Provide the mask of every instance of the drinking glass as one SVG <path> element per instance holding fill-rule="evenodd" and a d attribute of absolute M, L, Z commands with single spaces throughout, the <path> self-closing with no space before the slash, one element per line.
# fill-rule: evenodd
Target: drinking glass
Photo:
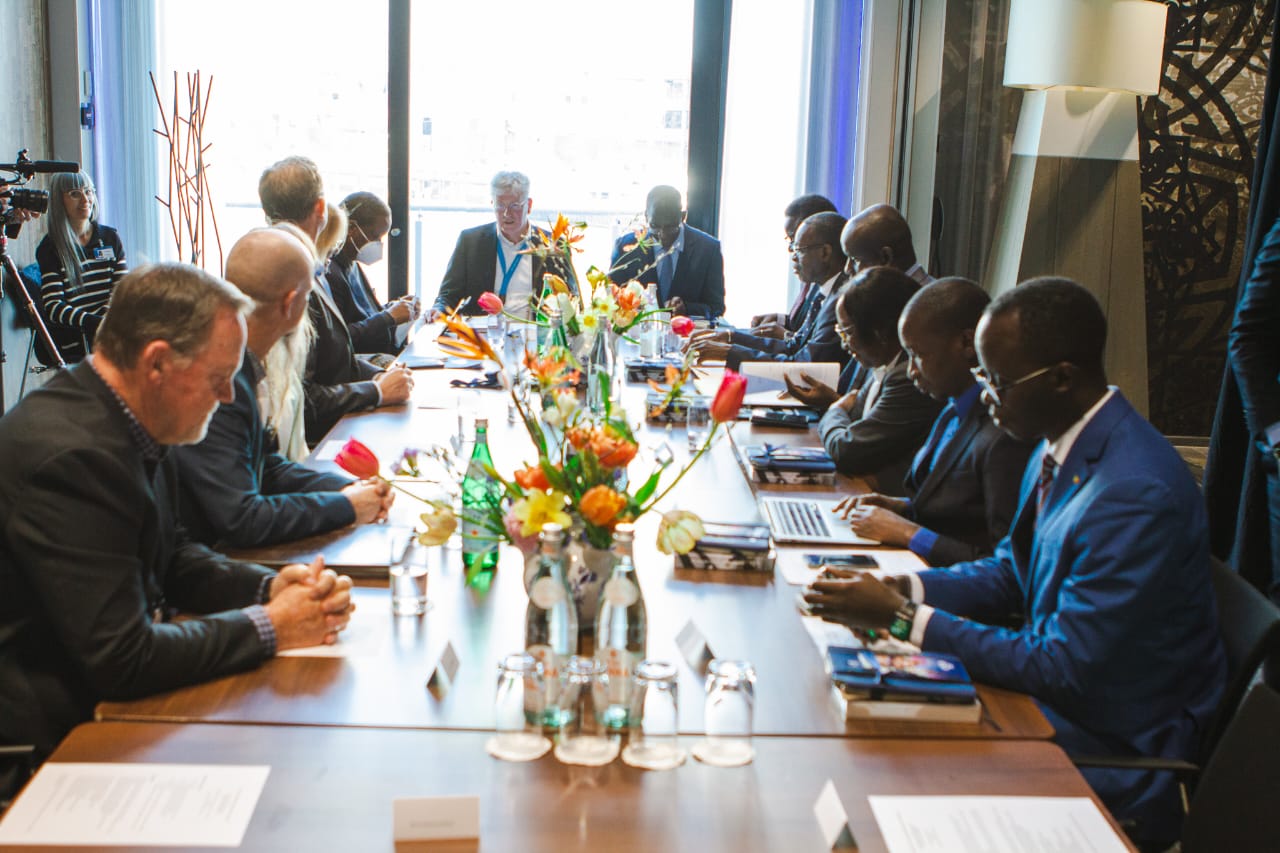
<path fill-rule="evenodd" d="M 694 746 L 692 754 L 702 762 L 716 766 L 729 767 L 747 764 L 753 759 L 754 751 L 750 740 L 753 726 L 755 670 L 750 662 L 715 659 L 710 662 L 706 681 L 705 724 L 706 738 Z"/>
<path fill-rule="evenodd" d="M 630 766 L 653 770 L 673 769 L 685 761 L 685 751 L 678 745 L 678 680 L 676 667 L 667 662 L 646 660 L 638 664 L 635 671 L 630 710 L 632 725 L 627 746 L 622 753 L 622 760 Z"/>
<path fill-rule="evenodd" d="M 689 398 L 687 412 L 687 425 L 688 447 L 691 452 L 696 451 L 706 440 L 709 434 L 711 424 L 710 409 L 710 401 L 706 396 L 697 395 Z"/>
<path fill-rule="evenodd" d="M 488 317 L 488 324 L 486 330 L 486 335 L 491 347 L 498 353 L 503 352 L 503 343 L 505 336 L 505 318 L 500 314 Z"/>
<path fill-rule="evenodd" d="M 486 742 L 486 750 L 493 756 L 502 760 L 517 762 L 529 761 L 541 757 L 551 748 L 551 741 L 542 735 L 541 723 L 545 699 L 545 693 L 542 664 L 526 653 L 512 653 L 499 661 L 497 689 L 495 704 L 495 727 L 498 733 Z"/>
<path fill-rule="evenodd" d="M 420 616 L 428 610 L 427 588 L 430 569 L 439 564 L 439 546 L 426 546 L 418 543 L 415 530 L 411 528 L 399 528 L 391 530 L 391 550 L 389 562 L 389 573 L 392 613 L 397 616 Z"/>
<path fill-rule="evenodd" d="M 602 713 L 608 706 L 608 675 L 603 663 L 592 658 L 573 656 L 563 671 L 559 701 L 562 714 L 559 739 L 554 755 L 563 763 L 590 766 L 601 766 L 609 763 L 617 756 L 619 748 L 617 740 L 611 736 L 602 718 Z"/>

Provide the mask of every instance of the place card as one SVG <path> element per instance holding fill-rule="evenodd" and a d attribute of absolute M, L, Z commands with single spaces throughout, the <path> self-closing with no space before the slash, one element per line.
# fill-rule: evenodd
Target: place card
<path fill-rule="evenodd" d="M 441 653 L 427 680 L 427 689 L 436 695 L 443 695 L 452 685 L 460 665 L 459 659 L 451 641 L 447 641 Z"/>
<path fill-rule="evenodd" d="M 477 795 L 465 796 L 406 797 L 393 799 L 393 835 L 395 841 L 421 841 L 478 839 L 480 827 L 480 801 Z"/>
<path fill-rule="evenodd" d="M 817 799 L 813 809 L 825 842 L 829 849 L 856 850 L 857 846 L 848 824 L 847 813 L 832 782 L 829 778 Z"/>
<path fill-rule="evenodd" d="M 715 658 L 705 637 L 691 618 L 676 636 L 676 643 L 682 655 L 692 668 L 699 673 L 705 675 L 709 664 Z"/>

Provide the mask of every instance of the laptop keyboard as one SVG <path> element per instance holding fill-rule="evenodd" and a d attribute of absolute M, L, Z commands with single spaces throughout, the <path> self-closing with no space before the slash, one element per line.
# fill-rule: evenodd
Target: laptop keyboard
<path fill-rule="evenodd" d="M 788 537 L 801 536 L 830 538 L 831 534 L 825 515 L 814 500 L 784 499 L 774 500 L 774 506 L 779 525 L 783 534 Z"/>

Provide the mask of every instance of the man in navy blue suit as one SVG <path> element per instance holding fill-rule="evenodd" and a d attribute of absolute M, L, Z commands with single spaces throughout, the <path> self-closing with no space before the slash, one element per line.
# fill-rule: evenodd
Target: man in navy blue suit
<path fill-rule="evenodd" d="M 883 582 L 871 577 L 817 581 L 806 597 L 820 616 L 864 628 L 881 628 L 928 651 L 959 655 L 975 680 L 1031 694 L 1055 727 L 1055 740 L 1073 754 L 1190 758 L 1222 692 L 1225 665 L 1210 579 L 1207 522 L 1202 499 L 1187 467 L 1166 440 L 1106 381 L 1102 365 L 1106 329 L 1101 307 L 1085 289 L 1066 279 L 1037 279 L 1019 286 L 992 302 L 977 329 L 978 379 L 994 421 L 1015 437 L 1042 440 L 1024 474 L 1019 508 L 1010 530 L 991 557 Z M 1158 842 L 1176 837 L 1181 814 L 1172 774 L 1084 769 L 1084 775 L 1118 819 L 1136 822 L 1135 839 Z M 1022 620 L 1018 628 L 1003 627 L 1013 614 Z"/>
<path fill-rule="evenodd" d="M 644 284 L 657 284 L 659 306 L 672 309 L 673 314 L 712 318 L 722 316 L 725 310 L 723 262 L 719 240 L 686 224 L 680 193 L 673 187 L 661 185 L 650 190 L 646 204 L 648 235 L 656 244 L 638 241 L 634 234 L 625 234 L 615 242 L 610 275 L 615 282 L 622 283 L 635 279 Z"/>

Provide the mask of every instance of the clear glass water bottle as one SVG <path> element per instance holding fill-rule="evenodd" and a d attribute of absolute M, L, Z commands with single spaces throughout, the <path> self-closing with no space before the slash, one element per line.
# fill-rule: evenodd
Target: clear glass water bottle
<path fill-rule="evenodd" d="M 640 339 L 641 357 L 646 359 L 658 357 L 661 353 L 661 342 L 663 334 L 663 323 L 659 317 L 652 316 L 642 322 L 642 327 Z M 643 309 L 645 313 L 653 311 L 659 308 L 656 284 L 649 284 L 645 291 Z"/>
<path fill-rule="evenodd" d="M 610 576 L 600 592 L 595 627 L 596 659 L 606 667 L 609 686 L 608 704 L 603 713 L 604 723 L 611 728 L 624 728 L 630 726 L 630 696 L 635 668 L 646 657 L 647 621 L 645 604 L 636 575 L 633 553 L 634 525 L 620 522 L 614 530 L 613 564 Z"/>
<path fill-rule="evenodd" d="M 578 651 L 578 630 L 576 608 L 565 572 L 566 555 L 565 551 L 566 539 L 562 525 L 549 523 L 544 525 L 539 537 L 540 551 L 537 571 L 529 583 L 529 601 L 527 606 L 525 639 L 527 652 L 542 663 L 547 694 L 543 719 L 544 726 L 553 728 L 560 726 L 562 715 L 559 701 L 560 673 L 562 666 Z"/>
<path fill-rule="evenodd" d="M 601 317 L 587 360 L 588 381 L 587 390 L 587 407 L 592 414 L 601 415 L 607 411 L 612 390 L 613 356 L 610 341 L 611 333 L 608 321 Z"/>

